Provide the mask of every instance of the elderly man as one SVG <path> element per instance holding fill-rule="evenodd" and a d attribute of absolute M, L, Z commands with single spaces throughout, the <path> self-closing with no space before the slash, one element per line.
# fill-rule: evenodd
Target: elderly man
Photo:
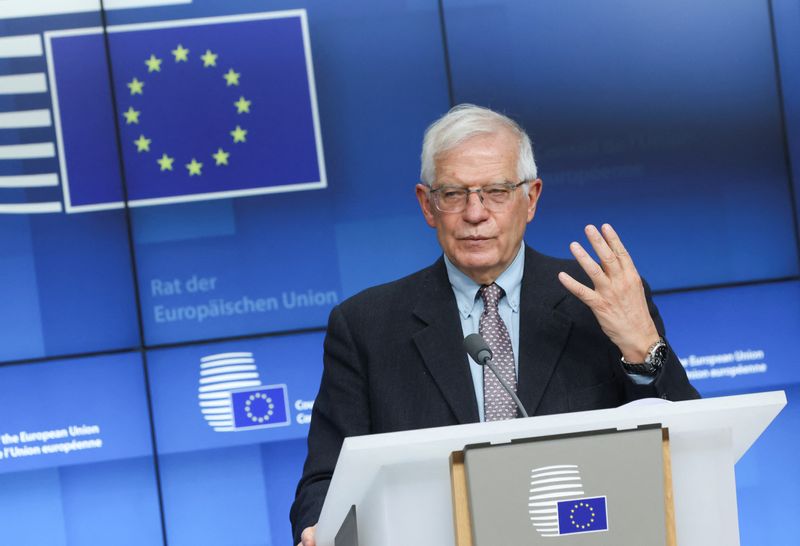
<path fill-rule="evenodd" d="M 586 227 L 585 234 L 599 260 L 599 265 L 577 241 L 569 246 L 576 261 L 556 259 L 538 253 L 522 243 L 526 225 L 533 219 L 542 189 L 529 138 L 513 120 L 485 108 L 461 104 L 427 128 L 423 144 L 421 179 L 415 190 L 425 221 L 435 230 L 444 255 L 430 267 L 392 283 L 368 289 L 337 306 L 330 316 L 324 348 L 324 371 L 311 422 L 308 441 L 309 451 L 291 514 L 295 540 L 306 546 L 314 545 L 314 530 L 343 440 L 351 436 L 517 417 L 516 405 L 490 372 L 467 357 L 462 339 L 478 331 L 492 348 L 496 368 L 515 391 L 530 416 L 613 407 L 634 399 L 653 396 L 676 400 L 698 397 L 677 358 L 666 343 L 662 321 L 623 244 L 610 225 Z"/>

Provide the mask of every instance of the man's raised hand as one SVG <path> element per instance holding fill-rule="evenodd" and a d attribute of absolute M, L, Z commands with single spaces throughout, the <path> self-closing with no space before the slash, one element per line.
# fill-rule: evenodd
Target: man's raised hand
<path fill-rule="evenodd" d="M 586 226 L 585 233 L 600 261 L 599 265 L 578 242 L 571 243 L 570 248 L 573 255 L 592 281 L 593 288 L 584 285 L 563 271 L 558 274 L 559 279 L 566 289 L 590 308 L 603 331 L 618 348 L 627 361 L 638 363 L 644 361 L 649 347 L 660 337 L 649 311 L 646 300 L 642 281 L 630 257 L 617 234 L 609 224 L 603 224 L 600 231 L 593 225 Z"/>

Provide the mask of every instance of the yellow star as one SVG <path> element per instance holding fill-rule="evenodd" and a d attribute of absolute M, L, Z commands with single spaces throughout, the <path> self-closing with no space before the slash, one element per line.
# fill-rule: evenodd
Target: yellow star
<path fill-rule="evenodd" d="M 243 96 L 240 96 L 239 100 L 233 103 L 237 109 L 237 113 L 241 114 L 242 113 L 249 113 L 250 109 L 251 101 L 246 100 Z"/>
<path fill-rule="evenodd" d="M 222 148 L 218 148 L 218 151 L 214 154 L 211 155 L 215 160 L 217 166 L 224 165 L 228 165 L 228 158 L 230 154 L 222 150 Z"/>
<path fill-rule="evenodd" d="M 184 48 L 181 44 L 178 44 L 177 48 L 171 51 L 175 58 L 175 62 L 179 62 L 181 61 L 188 62 L 188 57 L 189 49 Z"/>
<path fill-rule="evenodd" d="M 123 112 L 123 116 L 124 116 L 126 120 L 126 124 L 139 124 L 139 116 L 141 112 L 135 110 L 130 106 L 126 112 Z"/>
<path fill-rule="evenodd" d="M 167 171 L 165 170 L 173 171 L 173 166 L 174 158 L 171 157 L 164 153 L 161 158 L 157 160 L 161 171 Z"/>
<path fill-rule="evenodd" d="M 162 64 L 162 59 L 157 58 L 154 54 L 151 54 L 150 58 L 144 61 L 148 69 L 148 73 L 153 72 L 160 72 L 161 62 Z"/>
<path fill-rule="evenodd" d="M 134 77 L 132 81 L 126 84 L 130 90 L 131 95 L 143 94 L 143 90 L 144 82 L 140 81 Z"/>
<path fill-rule="evenodd" d="M 137 152 L 150 151 L 150 147 L 151 139 L 147 139 L 144 135 L 140 135 L 138 139 L 133 142 L 137 148 Z"/>
<path fill-rule="evenodd" d="M 213 53 L 207 49 L 205 53 L 201 57 L 204 67 L 216 67 L 216 60 L 218 55 Z"/>
<path fill-rule="evenodd" d="M 229 69 L 229 71 L 222 76 L 226 81 L 227 86 L 239 85 L 239 81 L 240 73 L 235 72 L 233 69 Z"/>
<path fill-rule="evenodd" d="M 243 129 L 238 125 L 237 125 L 235 129 L 232 131 L 230 133 L 233 138 L 233 143 L 242 142 L 246 142 L 246 136 L 248 131 Z"/>
<path fill-rule="evenodd" d="M 201 175 L 202 163 L 198 162 L 193 157 L 191 162 L 185 165 L 188 170 L 190 176 L 197 175 Z"/>

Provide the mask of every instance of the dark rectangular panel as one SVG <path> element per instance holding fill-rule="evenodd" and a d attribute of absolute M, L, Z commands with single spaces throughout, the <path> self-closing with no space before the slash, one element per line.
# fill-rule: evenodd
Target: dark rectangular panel
<path fill-rule="evenodd" d="M 762 0 L 727 2 L 722 0 L 641 2 L 630 0 L 560 2 L 556 1 L 494 0 L 444 3 L 456 102 L 474 102 L 505 111 L 520 120 L 532 136 L 544 183 L 543 195 L 527 238 L 539 251 L 566 256 L 569 241 L 582 238 L 582 227 L 588 223 L 612 222 L 655 290 L 797 275 L 797 256 L 770 29 L 768 3 Z"/>

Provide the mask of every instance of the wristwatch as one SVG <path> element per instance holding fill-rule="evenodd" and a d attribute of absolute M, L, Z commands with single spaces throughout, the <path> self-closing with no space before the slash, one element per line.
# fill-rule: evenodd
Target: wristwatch
<path fill-rule="evenodd" d="M 662 367 L 667 358 L 667 346 L 664 338 L 659 338 L 654 344 L 649 347 L 644 362 L 640 363 L 633 363 L 629 362 L 623 357 L 621 357 L 621 362 L 626 372 L 634 374 L 647 375 L 655 375 Z"/>

